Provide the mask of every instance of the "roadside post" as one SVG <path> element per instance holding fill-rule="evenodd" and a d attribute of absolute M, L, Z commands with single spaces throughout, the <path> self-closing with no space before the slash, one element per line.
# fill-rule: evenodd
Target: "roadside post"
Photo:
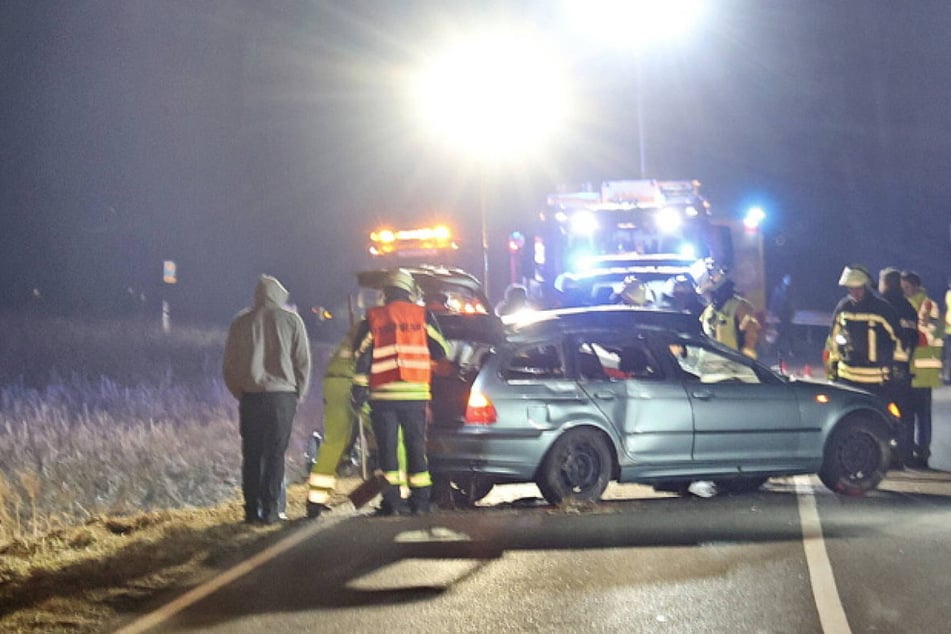
<path fill-rule="evenodd" d="M 167 285 L 173 285 L 177 283 L 177 270 L 176 263 L 171 260 L 163 260 L 163 283 Z M 161 306 L 161 321 L 162 331 L 166 333 L 170 332 L 171 325 L 170 320 L 170 304 L 167 299 L 163 299 Z"/>

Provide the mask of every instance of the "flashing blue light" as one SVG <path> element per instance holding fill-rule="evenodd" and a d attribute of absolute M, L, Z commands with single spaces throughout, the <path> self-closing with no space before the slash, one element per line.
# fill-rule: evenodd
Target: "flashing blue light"
<path fill-rule="evenodd" d="M 570 271 L 576 273 L 587 271 L 592 269 L 594 265 L 593 254 L 587 251 L 576 251 L 571 255 L 569 260 L 570 266 Z"/>
<path fill-rule="evenodd" d="M 696 259 L 697 255 L 696 248 L 694 244 L 688 243 L 683 243 L 680 247 L 679 254 L 685 258 Z"/>
<path fill-rule="evenodd" d="M 751 231 L 757 230 L 766 217 L 766 214 L 762 208 L 757 206 L 755 206 L 748 209 L 743 221 L 744 226 Z"/>

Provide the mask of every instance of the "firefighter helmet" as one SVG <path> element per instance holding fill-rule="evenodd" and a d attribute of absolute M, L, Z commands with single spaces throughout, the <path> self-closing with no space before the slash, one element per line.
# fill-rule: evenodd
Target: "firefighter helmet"
<path fill-rule="evenodd" d="M 416 283 L 411 273 L 404 269 L 400 268 L 396 268 L 387 273 L 383 285 L 384 288 L 394 288 L 406 291 L 412 295 L 416 293 Z"/>
<path fill-rule="evenodd" d="M 844 267 L 838 283 L 841 286 L 849 288 L 858 288 L 871 285 L 872 281 L 871 276 L 868 271 L 864 266 L 856 265 L 849 265 Z"/>

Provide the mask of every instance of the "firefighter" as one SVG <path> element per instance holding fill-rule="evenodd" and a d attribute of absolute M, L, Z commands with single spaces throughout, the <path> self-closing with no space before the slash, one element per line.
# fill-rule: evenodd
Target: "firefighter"
<path fill-rule="evenodd" d="M 446 358 L 448 346 L 431 314 L 423 307 L 415 303 L 416 287 L 412 274 L 402 269 L 395 269 L 387 274 L 384 284 L 384 305 L 369 309 L 355 336 L 356 361 L 352 392 L 353 405 L 358 409 L 368 402 L 371 408 L 371 419 L 377 443 L 379 464 L 387 483 L 382 490 L 381 515 L 394 515 L 407 513 L 399 490 L 403 483 L 397 460 L 398 431 L 402 428 L 407 455 L 407 484 L 410 491 L 409 512 L 416 514 L 429 513 L 432 482 L 428 467 L 425 432 L 428 402 L 431 398 L 431 361 Z"/>
<path fill-rule="evenodd" d="M 711 275 L 709 289 L 710 301 L 701 314 L 700 319 L 705 334 L 728 347 L 741 351 L 745 355 L 753 359 L 757 358 L 756 348 L 760 330 L 760 322 L 756 319 L 754 309 L 751 303 L 736 292 L 735 284 L 727 275 L 725 269 L 718 269 Z"/>
<path fill-rule="evenodd" d="M 910 414 L 914 419 L 914 446 L 911 466 L 927 469 L 932 435 L 932 389 L 941 386 L 942 355 L 945 342 L 939 329 L 940 319 L 940 309 L 937 303 L 927 295 L 921 284 L 921 277 L 913 271 L 904 271 L 901 275 L 901 285 L 903 293 L 917 312 L 918 341 L 912 356 L 911 410 Z"/>
<path fill-rule="evenodd" d="M 699 317 L 705 307 L 702 297 L 698 294 L 692 280 L 685 275 L 681 274 L 668 279 L 665 283 L 665 291 L 662 295 L 661 302 L 661 308 L 681 312 L 686 312 Z"/>
<path fill-rule="evenodd" d="M 352 346 L 358 325 L 354 325 L 345 336 L 331 356 L 323 377 L 324 437 L 308 480 L 307 517 L 315 518 L 328 508 L 328 503 L 337 483 L 336 475 L 339 463 L 352 437 L 355 426 L 358 422 L 358 414 L 351 408 L 350 393 L 354 371 Z"/>
<path fill-rule="evenodd" d="M 942 377 L 944 384 L 951 385 L 951 276 L 948 279 L 948 287 L 945 294 L 944 343 Z"/>
<path fill-rule="evenodd" d="M 649 290 L 643 281 L 632 275 L 629 275 L 624 279 L 620 289 L 613 294 L 610 298 L 612 302 L 637 307 L 648 307 L 654 305 L 650 298 Z"/>
<path fill-rule="evenodd" d="M 868 270 L 858 264 L 844 267 L 838 285 L 848 289 L 848 295 L 839 302 L 834 311 L 831 326 L 824 353 L 827 375 L 833 380 L 885 395 L 885 386 L 891 375 L 895 347 L 900 326 L 894 308 L 888 303 L 874 294 L 871 287 L 872 281 Z"/>
<path fill-rule="evenodd" d="M 898 455 L 902 463 L 912 464 L 913 460 L 914 432 L 914 421 L 912 395 L 911 359 L 918 341 L 917 322 L 917 312 L 905 297 L 901 287 L 901 275 L 899 269 L 888 267 L 879 272 L 879 292 L 884 300 L 894 308 L 899 324 L 896 334 L 896 341 L 890 378 L 886 384 L 887 398 L 896 402 L 901 412 L 901 425 L 898 437 Z M 903 466 L 896 463 L 895 468 Z"/>

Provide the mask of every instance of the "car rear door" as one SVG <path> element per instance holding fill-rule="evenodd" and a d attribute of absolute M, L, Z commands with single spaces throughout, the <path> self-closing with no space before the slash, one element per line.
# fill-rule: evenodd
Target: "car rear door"
<path fill-rule="evenodd" d="M 690 462 L 692 458 L 693 428 L 691 406 L 681 381 L 659 363 L 644 337 L 635 335 L 619 336 L 615 333 L 576 336 L 572 341 L 576 373 L 579 384 L 595 404 L 614 425 L 622 442 L 627 464 L 670 464 Z"/>

